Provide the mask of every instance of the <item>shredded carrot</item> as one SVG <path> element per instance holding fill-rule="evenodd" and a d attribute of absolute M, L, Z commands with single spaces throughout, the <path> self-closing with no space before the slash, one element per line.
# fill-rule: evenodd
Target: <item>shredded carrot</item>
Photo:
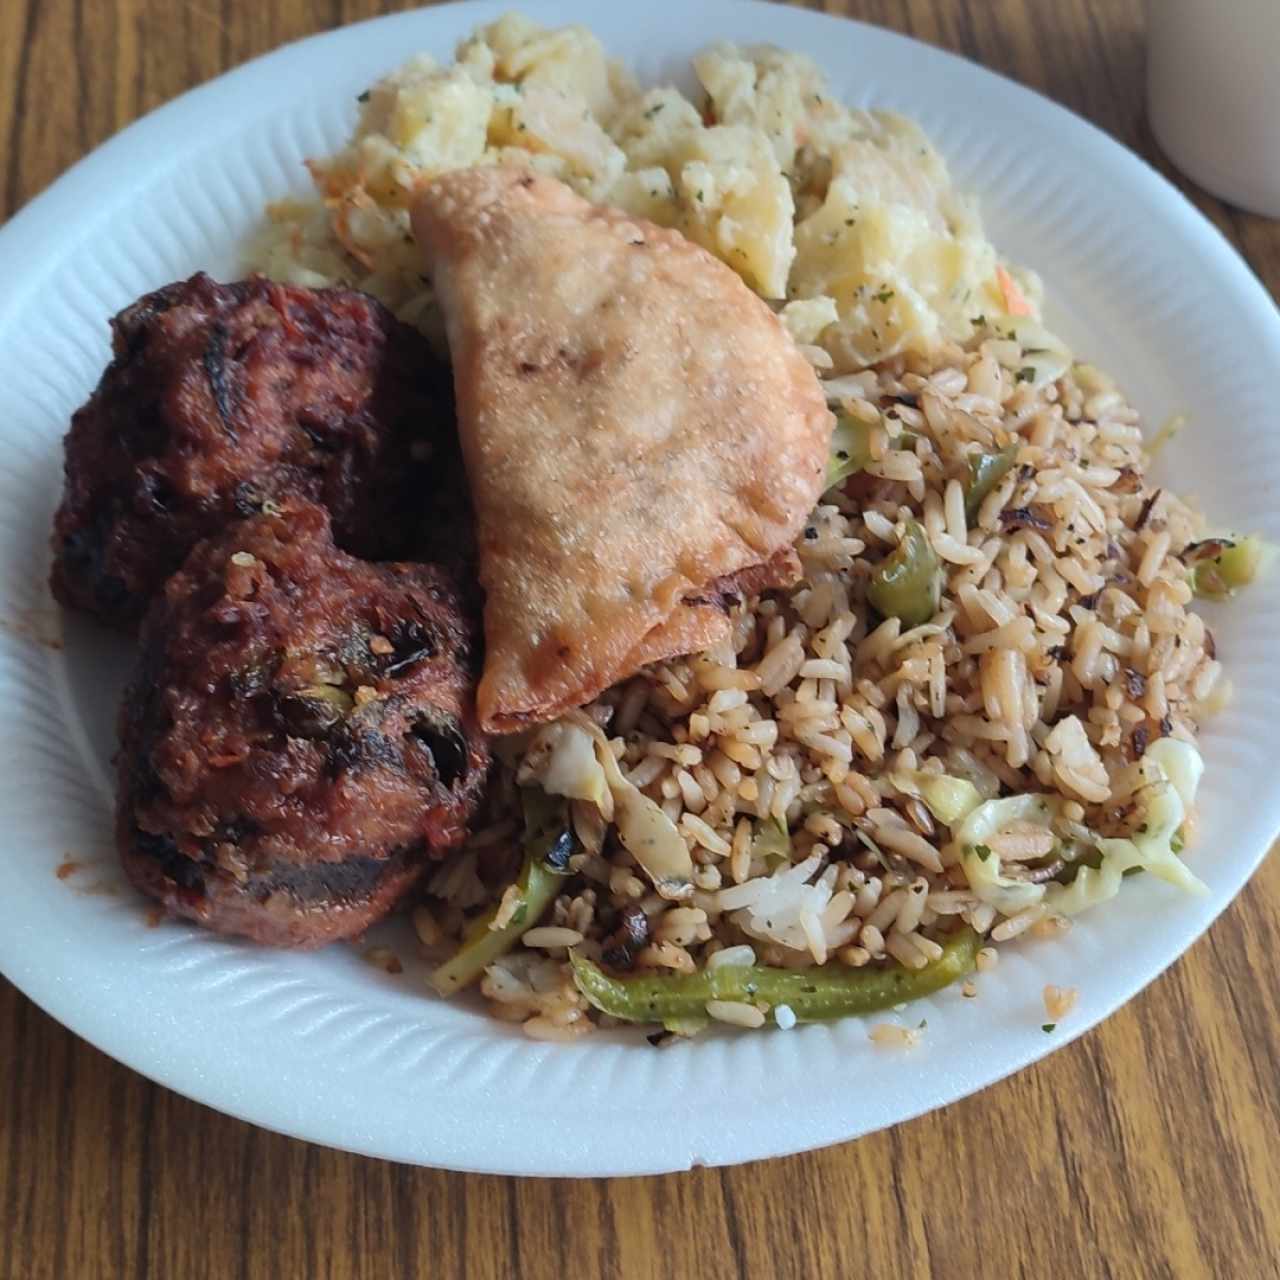
<path fill-rule="evenodd" d="M 372 253 L 356 243 L 352 237 L 347 217 L 354 206 L 368 206 L 374 203 L 361 188 L 357 187 L 350 190 L 332 213 L 332 224 L 335 237 L 351 257 L 368 270 L 372 270 L 374 266 L 374 258 Z"/>
<path fill-rule="evenodd" d="M 331 199 L 344 197 L 353 187 L 363 187 L 365 179 L 363 164 L 355 169 L 342 165 L 329 165 L 322 161 L 307 158 L 304 163 L 315 185 L 323 197 Z"/>
<path fill-rule="evenodd" d="M 319 161 L 309 158 L 304 160 L 304 165 L 308 170 L 314 184 L 323 196 L 332 198 L 341 195 L 341 187 L 332 171 L 326 172 L 321 166 Z"/>
<path fill-rule="evenodd" d="M 1033 314 L 1029 303 L 1012 277 L 1003 265 L 997 265 L 996 274 L 1007 313 L 1014 316 L 1029 317 Z"/>

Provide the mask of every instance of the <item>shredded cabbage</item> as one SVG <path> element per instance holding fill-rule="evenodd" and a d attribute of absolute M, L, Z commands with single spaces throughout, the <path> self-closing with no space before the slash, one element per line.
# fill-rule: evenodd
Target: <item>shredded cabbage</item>
<path fill-rule="evenodd" d="M 1062 377 L 1070 369 L 1072 362 L 1071 353 L 1062 341 L 1041 324 L 1031 318 L 1001 319 L 999 324 L 1023 349 L 1015 377 L 1018 383 L 1028 383 L 1033 390 L 1038 390 Z"/>
<path fill-rule="evenodd" d="M 792 859 L 792 844 L 786 819 L 765 821 L 758 825 L 752 841 L 752 854 L 763 857 L 771 867 L 780 864 L 790 864 Z"/>
<path fill-rule="evenodd" d="M 1142 768 L 1147 790 L 1143 827 L 1132 839 L 1100 839 L 1097 844 L 1103 858 L 1099 868 L 1081 867 L 1070 884 L 1048 886 L 1044 904 L 1058 914 L 1073 915 L 1116 896 L 1126 870 L 1140 867 L 1178 887 L 1195 894 L 1208 893 L 1207 886 L 1191 872 L 1173 850 L 1172 843 L 1194 799 L 1204 767 L 1202 758 L 1192 745 L 1173 738 L 1164 738 L 1151 745 L 1143 757 Z"/>
<path fill-rule="evenodd" d="M 919 770 L 898 770 L 892 774 L 890 780 L 900 792 L 918 797 L 923 801 L 934 818 L 948 827 L 953 827 L 967 816 L 982 803 L 982 796 L 972 782 L 962 778 Z"/>
<path fill-rule="evenodd" d="M 844 415 L 839 415 L 832 433 L 825 484 L 829 490 L 861 470 L 871 461 L 870 437 L 872 428 L 867 422 Z"/>
<path fill-rule="evenodd" d="M 1098 867 L 1080 866 L 1070 884 L 1033 884 L 1003 875 L 999 857 L 985 842 L 998 831 L 1013 821 L 1038 821 L 1049 827 L 1054 812 L 1049 796 L 1025 795 L 984 802 L 970 813 L 956 835 L 969 885 L 978 898 L 1008 916 L 1040 903 L 1055 913 L 1071 917 L 1118 894 L 1125 872 L 1138 867 L 1190 893 L 1203 894 L 1209 890 L 1174 852 L 1173 842 L 1192 804 L 1204 769 L 1202 757 L 1189 743 L 1166 737 L 1149 747 L 1142 760 L 1144 823 L 1132 838 L 1099 838 L 1096 842 L 1102 860 Z"/>
<path fill-rule="evenodd" d="M 606 776 L 597 758 L 594 741 L 580 726 L 562 721 L 556 721 L 541 729 L 530 745 L 518 779 L 522 781 L 536 780 L 548 794 L 589 801 L 600 807 L 609 793 Z"/>
<path fill-rule="evenodd" d="M 568 729 L 575 729 L 587 735 L 594 746 L 599 768 L 603 771 L 612 803 L 612 816 L 622 843 L 649 877 L 660 895 L 669 899 L 685 898 L 692 893 L 693 862 L 688 847 L 676 826 L 657 803 L 644 794 L 623 776 L 603 731 L 581 712 L 572 712 L 562 721 Z"/>
<path fill-rule="evenodd" d="M 521 784 L 537 783 L 546 793 L 595 803 L 605 821 L 616 823 L 620 839 L 663 896 L 672 899 L 686 898 L 692 891 L 693 864 L 688 847 L 676 827 L 659 806 L 623 776 L 603 731 L 581 712 L 574 712 L 542 728 L 531 741 L 516 777 Z"/>
<path fill-rule="evenodd" d="M 1005 915 L 1011 915 L 1037 904 L 1044 896 L 1044 886 L 1002 875 L 1000 858 L 986 843 L 998 830 L 1015 821 L 1038 821 L 1049 827 L 1054 813 L 1049 796 L 1037 794 L 1025 794 L 982 803 L 972 810 L 957 833 L 962 862 L 970 887 L 980 900 L 994 907 Z"/>
<path fill-rule="evenodd" d="M 812 854 L 802 862 L 777 869 L 769 877 L 759 877 L 720 889 L 718 899 L 721 910 L 733 913 L 732 919 L 745 933 L 756 938 L 773 940 L 795 950 L 808 950 L 811 946 L 810 929 L 821 933 L 820 918 L 833 894 L 838 869 L 833 865 L 818 875 L 823 858 Z"/>

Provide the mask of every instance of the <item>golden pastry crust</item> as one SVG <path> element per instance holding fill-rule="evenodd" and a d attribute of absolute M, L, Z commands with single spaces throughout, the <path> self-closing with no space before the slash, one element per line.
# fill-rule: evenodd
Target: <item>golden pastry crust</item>
<path fill-rule="evenodd" d="M 463 450 L 478 523 L 480 581 L 485 591 L 486 660 L 477 702 L 488 731 L 513 731 L 584 703 L 646 662 L 705 647 L 726 633 L 722 609 L 695 602 L 714 581 L 766 563 L 794 540 L 822 490 L 832 420 L 816 377 L 774 314 L 730 269 L 680 235 L 618 211 L 591 205 L 557 181 L 518 169 L 496 167 L 448 172 L 423 185 L 413 208 L 413 227 L 446 318 Z"/>

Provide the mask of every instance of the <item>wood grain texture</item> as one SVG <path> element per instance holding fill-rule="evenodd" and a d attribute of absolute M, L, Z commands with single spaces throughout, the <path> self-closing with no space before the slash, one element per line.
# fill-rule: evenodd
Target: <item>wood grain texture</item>
<path fill-rule="evenodd" d="M 575 1183 L 464 1176 L 400 1167 L 308 1146 L 234 1122 L 153 1085 L 82 1044 L 0 980 L 0 1280 L 88 1277 L 181 1278 L 540 1277 L 893 1275 L 1159 1278 L 1280 1276 L 1280 1000 L 1273 974 L 1280 949 L 1280 861 L 1273 860 L 1191 953 L 1107 1024 L 1033 1069 L 944 1111 L 840 1148 L 731 1170 L 642 1179 Z M 177 93 L 283 41 L 405 5 L 368 0 L 0 0 L 0 215 L 7 216 L 98 142 Z M 830 0 L 820 7 L 892 27 L 967 55 L 1065 102 L 1161 166 L 1142 114 L 1143 7 L 1139 0 Z M 1233 211 L 1183 184 L 1191 197 L 1242 251 L 1273 293 L 1280 289 L 1280 225 Z"/>

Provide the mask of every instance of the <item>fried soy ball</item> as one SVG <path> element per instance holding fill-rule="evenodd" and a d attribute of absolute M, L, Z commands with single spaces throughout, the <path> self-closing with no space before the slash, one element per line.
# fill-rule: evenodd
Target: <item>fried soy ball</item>
<path fill-rule="evenodd" d="M 199 544 L 155 601 L 142 627 L 140 662 L 121 711 L 117 840 L 125 868 L 135 885 L 174 912 L 216 930 L 282 946 L 315 947 L 362 932 L 396 903 L 429 863 L 461 840 L 484 783 L 490 755 L 473 717 L 475 626 L 447 572 L 425 564 L 365 564 L 334 548 L 327 512 L 315 504 L 289 499 L 275 512 L 252 517 Z"/>
<path fill-rule="evenodd" d="M 311 290 L 255 278 L 223 286 L 200 274 L 145 296 L 112 320 L 114 357 L 90 400 L 75 414 L 65 443 L 64 494 L 54 522 L 51 586 L 59 601 L 116 626 L 131 627 L 197 541 L 289 494 L 321 503 L 330 511 L 338 545 L 369 560 L 405 558 L 414 551 L 415 520 L 432 482 L 437 445 L 457 448 L 450 374 L 422 337 L 365 294 L 343 289 Z"/>

